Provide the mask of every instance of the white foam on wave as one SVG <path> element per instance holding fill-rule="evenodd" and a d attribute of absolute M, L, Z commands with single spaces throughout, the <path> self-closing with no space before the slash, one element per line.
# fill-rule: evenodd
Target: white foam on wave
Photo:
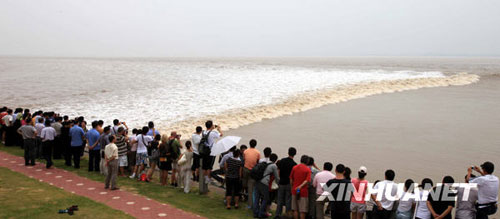
<path fill-rule="evenodd" d="M 471 83 L 477 80 L 477 76 L 462 74 L 448 77 L 437 71 L 393 71 L 380 69 L 370 70 L 350 70 L 325 67 L 301 67 L 282 65 L 270 65 L 253 62 L 211 61 L 175 61 L 171 60 L 147 61 L 92 59 L 0 59 L 0 74 L 3 79 L 0 83 L 4 91 L 1 95 L 6 105 L 26 107 L 59 112 L 73 116 L 84 115 L 88 120 L 103 119 L 109 125 L 114 118 L 126 121 L 130 127 L 142 127 L 149 121 L 154 121 L 161 130 L 177 130 L 185 136 L 192 131 L 194 126 L 203 124 L 204 119 L 213 119 L 225 129 L 235 128 L 256 122 L 318 107 L 326 104 L 339 102 L 375 94 L 427 87 Z M 23 83 L 16 82 L 18 78 L 23 78 Z"/>

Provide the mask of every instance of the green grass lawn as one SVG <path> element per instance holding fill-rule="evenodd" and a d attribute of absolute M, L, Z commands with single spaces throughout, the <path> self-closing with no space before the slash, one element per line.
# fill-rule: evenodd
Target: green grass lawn
<path fill-rule="evenodd" d="M 71 217 L 84 218 L 132 218 L 132 217 L 120 211 L 111 208 L 104 204 L 99 203 L 85 197 L 75 195 L 58 188 L 28 177 L 20 173 L 14 172 L 4 167 L 0 167 L 0 205 L 2 210 L 0 210 L 0 218 L 67 218 Z M 58 214 L 58 209 L 65 209 L 73 205 L 78 205 L 79 209 L 72 217 L 67 214 Z"/>
<path fill-rule="evenodd" d="M 246 209 L 245 204 L 240 203 L 241 207 L 237 209 L 226 210 L 223 204 L 223 194 L 219 194 L 212 192 L 206 195 L 198 195 L 198 188 L 192 188 L 191 193 L 186 195 L 180 188 L 175 188 L 168 186 L 163 188 L 158 182 L 159 173 L 155 173 L 154 182 L 146 183 L 123 177 L 119 177 L 117 183 L 120 188 L 124 190 L 137 193 L 158 201 L 162 203 L 168 203 L 180 209 L 198 214 L 208 218 L 252 218 L 253 214 L 251 211 Z M 54 160 L 55 167 L 67 170 L 95 181 L 104 182 L 105 177 L 99 173 L 87 171 L 88 161 L 86 158 L 82 158 L 81 163 L 81 169 L 75 169 L 72 167 L 66 167 L 63 160 Z M 23 156 L 24 152 L 19 146 L 10 147 L 6 147 L 0 144 L 0 150 L 14 155 Z M 18 204 L 23 204 L 20 200 Z"/>

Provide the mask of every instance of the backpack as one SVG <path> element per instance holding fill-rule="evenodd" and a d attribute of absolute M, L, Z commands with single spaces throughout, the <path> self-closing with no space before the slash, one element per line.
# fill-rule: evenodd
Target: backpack
<path fill-rule="evenodd" d="M 210 130 L 207 134 L 202 134 L 202 137 L 199 144 L 199 149 L 200 155 L 202 155 L 209 156 L 211 153 L 211 149 L 208 144 L 208 138 L 211 132 Z"/>
<path fill-rule="evenodd" d="M 259 163 L 251 169 L 250 173 L 250 177 L 255 180 L 258 181 L 259 181 L 265 177 L 264 174 L 264 173 L 266 169 L 269 164 L 270 163 L 264 162 L 260 163 Z"/>

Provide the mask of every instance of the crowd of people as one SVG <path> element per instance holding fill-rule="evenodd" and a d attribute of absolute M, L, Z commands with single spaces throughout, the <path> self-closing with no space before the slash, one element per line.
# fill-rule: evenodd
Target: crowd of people
<path fill-rule="evenodd" d="M 211 148 L 223 134 L 220 128 L 211 121 L 195 128 L 190 140 L 181 141 L 181 136 L 174 131 L 168 134 L 162 134 L 156 129 L 152 121 L 142 128 L 135 128 L 130 131 L 126 123 L 115 119 L 112 125 L 106 127 L 102 120 L 90 122 L 90 128 L 83 117 L 70 118 L 56 113 L 39 111 L 31 113 L 29 109 L 18 108 L 14 110 L 5 107 L 0 110 L 1 135 L 3 144 L 7 146 L 20 145 L 24 150 L 25 165 L 35 165 L 35 159 L 43 157 L 46 161 L 46 168 L 53 168 L 52 159 L 65 159 L 65 165 L 80 169 L 80 160 L 86 150 L 88 151 L 88 171 L 94 171 L 106 175 L 105 189 L 117 190 L 117 177 L 127 177 L 143 181 L 151 181 L 158 167 L 159 170 L 159 183 L 182 188 L 185 193 L 190 193 L 191 181 L 200 181 L 201 176 L 206 184 L 218 184 L 226 189 L 224 202 L 226 209 L 239 208 L 240 201 L 245 202 L 255 218 L 282 217 L 287 216 L 297 218 L 324 218 L 326 214 L 333 218 L 351 218 L 356 219 L 367 218 L 384 219 L 388 218 L 409 219 L 452 218 L 452 212 L 457 219 L 484 218 L 496 213 L 499 187 L 498 177 L 494 176 L 494 163 L 486 162 L 479 166 L 469 167 L 463 183 L 476 183 L 477 187 L 467 190 L 461 187 L 454 188 L 455 179 L 450 176 L 443 177 L 442 183 L 436 184 L 429 178 L 422 179 L 418 185 L 411 179 L 404 180 L 404 193 L 398 193 L 398 187 L 394 180 L 396 175 L 393 170 L 386 170 L 384 179 L 369 183 L 367 179 L 368 169 L 363 166 L 359 167 L 355 177 L 351 177 L 352 169 L 342 164 L 334 165 L 330 162 L 325 162 L 322 169 L 318 168 L 312 156 L 302 155 L 298 164 L 295 160 L 297 149 L 293 147 L 288 148 L 288 154 L 280 159 L 269 147 L 264 148 L 261 155 L 256 139 L 250 140 L 248 145 L 235 146 L 219 156 L 219 170 L 212 171 L 217 156 L 211 156 Z M 442 191 L 452 191 L 453 200 L 447 199 Z M 276 209 L 273 216 L 271 209 L 274 202 Z"/>

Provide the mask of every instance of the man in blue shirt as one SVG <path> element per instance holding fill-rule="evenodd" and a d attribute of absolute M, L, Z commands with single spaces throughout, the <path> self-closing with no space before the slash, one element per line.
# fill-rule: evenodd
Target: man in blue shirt
<path fill-rule="evenodd" d="M 100 137 L 100 135 L 96 128 L 97 128 L 98 124 L 98 121 L 93 121 L 92 124 L 92 129 L 87 132 L 86 135 L 86 139 L 88 140 L 89 152 L 89 164 L 88 171 L 90 172 L 94 171 L 99 172 L 100 170 L 100 158 L 101 160 L 100 153 L 100 145 L 98 141 Z"/>
<path fill-rule="evenodd" d="M 69 135 L 71 139 L 71 152 L 69 160 L 71 160 L 71 156 L 73 156 L 74 166 L 75 168 L 79 169 L 80 167 L 80 157 L 83 149 L 84 143 L 85 134 L 83 130 L 78 121 L 75 121 L 75 123 L 69 132 Z"/>

